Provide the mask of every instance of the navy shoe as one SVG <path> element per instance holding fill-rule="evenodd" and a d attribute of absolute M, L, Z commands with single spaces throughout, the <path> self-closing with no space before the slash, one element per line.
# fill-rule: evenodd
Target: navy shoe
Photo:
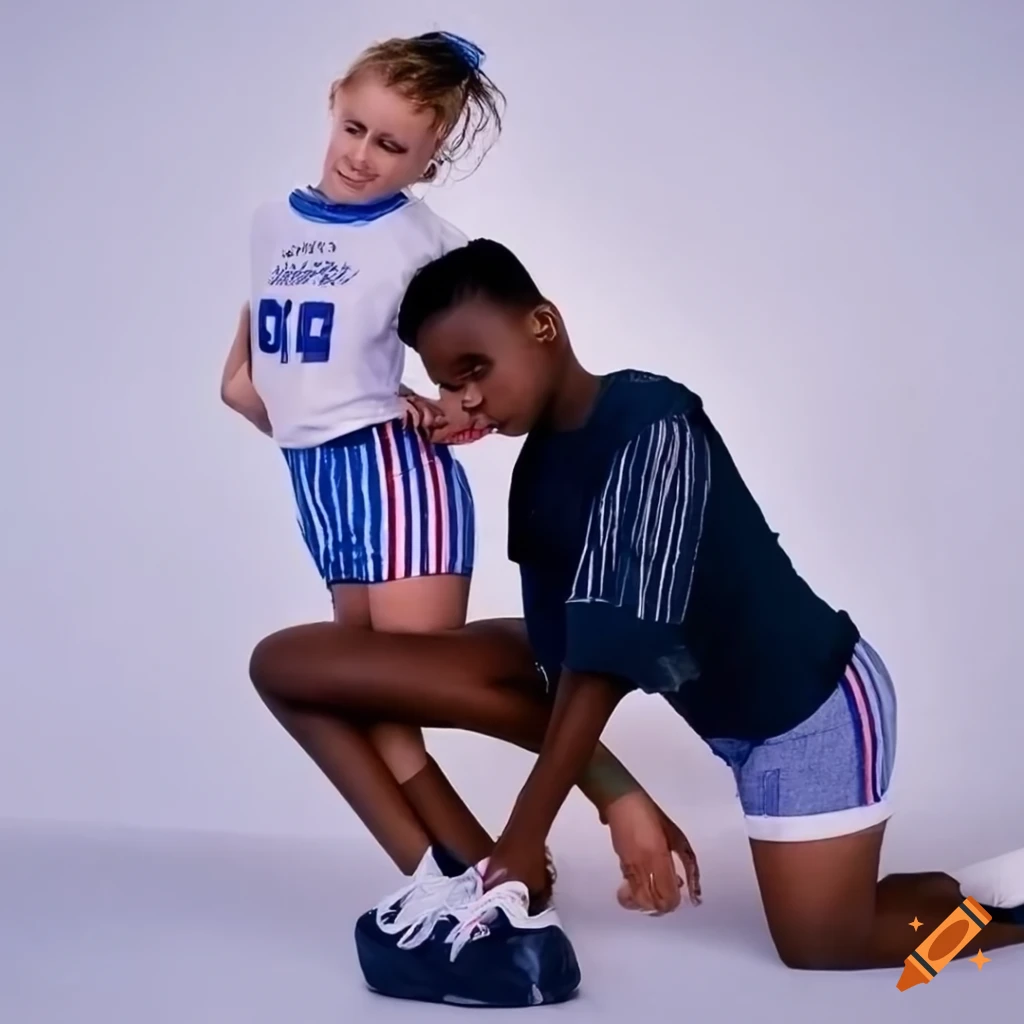
<path fill-rule="evenodd" d="M 360 917 L 354 930 L 358 956 L 368 987 L 384 996 L 428 1002 L 477 1007 L 522 1007 L 563 1002 L 575 995 L 581 980 L 577 957 L 554 908 L 531 916 L 527 888 L 512 881 L 483 894 L 481 872 L 474 867 L 445 884 L 439 881 L 434 869 L 422 864 L 423 878 Z"/>
<path fill-rule="evenodd" d="M 998 923 L 1011 924 L 1019 926 L 1024 926 L 1024 903 L 1015 907 L 1006 908 L 998 907 L 985 906 L 986 911 L 990 914 L 994 923 Z"/>

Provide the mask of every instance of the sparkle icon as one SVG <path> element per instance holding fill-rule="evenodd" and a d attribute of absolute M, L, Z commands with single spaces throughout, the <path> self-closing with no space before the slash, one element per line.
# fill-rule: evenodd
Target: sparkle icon
<path fill-rule="evenodd" d="M 897 983 L 898 990 L 902 992 L 918 985 L 929 982 L 991 922 L 991 915 L 973 898 L 967 896 L 941 924 L 906 958 L 904 970 Z M 985 959 L 979 951 L 979 957 L 974 959 L 980 970 Z"/>
<path fill-rule="evenodd" d="M 913 928 L 916 932 L 919 928 L 923 926 L 922 922 L 919 921 L 915 915 L 915 919 L 908 925 Z"/>
<path fill-rule="evenodd" d="M 979 971 L 983 968 L 984 964 L 991 962 L 991 959 L 986 957 L 980 949 L 979 950 L 977 956 L 970 958 L 971 962 L 976 963 Z"/>

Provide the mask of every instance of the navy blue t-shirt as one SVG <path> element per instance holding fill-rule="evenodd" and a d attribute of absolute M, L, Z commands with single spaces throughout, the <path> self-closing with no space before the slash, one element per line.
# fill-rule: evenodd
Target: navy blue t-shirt
<path fill-rule="evenodd" d="M 847 613 L 831 609 L 798 575 L 745 484 L 698 397 L 681 384 L 653 374 L 626 369 L 603 378 L 600 395 L 584 426 L 568 431 L 535 430 L 527 438 L 513 472 L 509 503 L 509 558 L 520 565 L 526 625 L 535 656 L 553 681 L 562 669 L 615 676 L 627 687 L 660 694 L 705 738 L 765 739 L 789 730 L 813 714 L 837 687 L 860 635 Z"/>

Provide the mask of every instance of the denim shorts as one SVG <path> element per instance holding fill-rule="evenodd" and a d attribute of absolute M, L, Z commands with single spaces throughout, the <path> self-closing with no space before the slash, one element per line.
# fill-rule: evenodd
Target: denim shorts
<path fill-rule="evenodd" d="M 878 654 L 861 639 L 846 671 L 830 698 L 807 720 L 784 734 L 757 743 L 734 739 L 708 739 L 707 744 L 733 771 L 750 838 L 769 841 L 807 841 L 848 835 L 884 822 L 892 814 L 888 794 L 895 756 L 897 705 L 892 681 Z"/>

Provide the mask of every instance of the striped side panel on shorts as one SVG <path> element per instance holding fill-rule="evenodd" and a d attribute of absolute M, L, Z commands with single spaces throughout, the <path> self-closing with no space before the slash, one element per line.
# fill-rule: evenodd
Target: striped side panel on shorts
<path fill-rule="evenodd" d="M 888 790 L 894 757 L 895 746 L 896 710 L 894 687 L 887 670 L 879 657 L 863 639 L 855 649 L 853 657 L 841 683 L 854 723 L 862 776 L 862 802 L 865 807 L 880 802 Z"/>

